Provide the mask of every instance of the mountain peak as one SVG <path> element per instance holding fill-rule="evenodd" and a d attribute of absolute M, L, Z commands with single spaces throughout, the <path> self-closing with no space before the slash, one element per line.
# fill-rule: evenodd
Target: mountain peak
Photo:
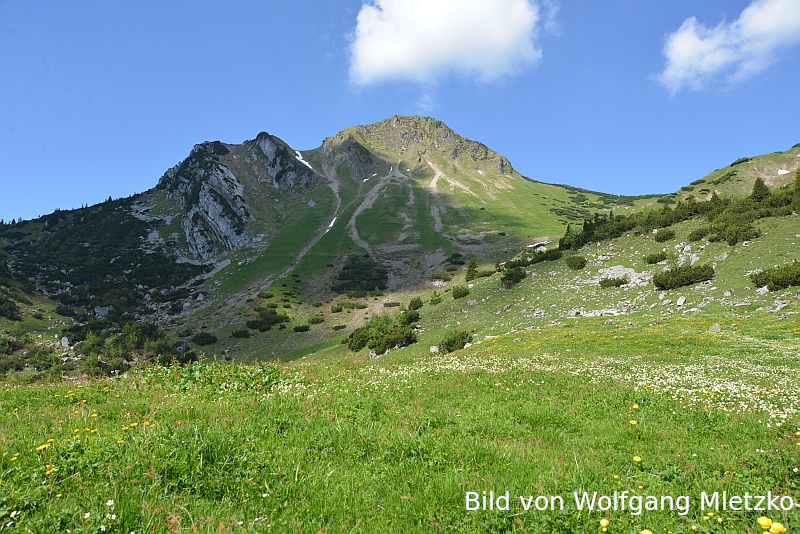
<path fill-rule="evenodd" d="M 433 117 L 416 115 L 395 115 L 381 121 L 369 124 L 350 127 L 325 140 L 325 146 L 338 145 L 352 139 L 390 161 L 427 159 L 431 158 L 452 161 L 460 160 L 468 168 L 478 168 L 487 164 L 493 172 L 500 174 L 517 174 L 507 159 L 481 143 L 461 136 L 442 121 Z"/>

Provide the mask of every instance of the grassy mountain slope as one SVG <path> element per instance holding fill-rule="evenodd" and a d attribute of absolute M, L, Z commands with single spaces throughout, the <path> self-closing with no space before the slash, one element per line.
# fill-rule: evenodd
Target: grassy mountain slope
<path fill-rule="evenodd" d="M 677 198 L 686 198 L 690 196 L 701 197 L 707 196 L 714 192 L 721 195 L 746 194 L 750 192 L 756 179 L 760 178 L 771 187 L 780 187 L 790 182 L 794 177 L 796 172 L 800 167 L 800 142 L 788 150 L 751 157 L 743 157 L 736 160 L 730 165 L 716 170 L 704 177 L 689 184 L 676 193 Z"/>
<path fill-rule="evenodd" d="M 605 518 L 609 532 L 759 532 L 757 517 L 765 515 L 792 528 L 800 523 L 798 510 L 777 511 L 700 509 L 700 491 L 796 496 L 800 490 L 800 380 L 800 286 L 757 288 L 749 274 L 799 260 L 800 218 L 790 184 L 753 201 L 733 201 L 657 230 L 639 227 L 558 255 L 533 251 L 523 233 L 483 239 L 479 220 L 459 235 L 455 221 L 480 180 L 457 169 L 445 193 L 429 184 L 449 161 L 427 149 L 428 169 L 393 172 L 395 152 L 366 150 L 355 134 L 305 157 L 314 168 L 333 167 L 336 179 L 315 187 L 332 192 L 328 213 L 303 257 L 286 257 L 262 269 L 246 247 L 230 252 L 230 264 L 193 288 L 206 297 L 184 315 L 184 324 L 204 324 L 218 339 L 205 347 L 212 354 L 281 362 L 256 365 L 206 363 L 141 367 L 117 378 L 21 385 L 31 374 L 11 374 L 0 387 L 0 522 L 32 530 L 177 530 L 395 532 L 460 531 L 597 532 Z M 349 256 L 390 260 L 398 250 L 420 281 L 354 297 L 330 291 Z M 578 511 L 574 492 L 626 492 L 635 496 L 689 495 L 688 511 Z M 370 320 L 371 332 L 386 333 L 378 316 L 407 319 L 417 296 L 416 342 L 375 355 L 369 347 L 352 351 L 353 332 Z M 714 266 L 711 280 L 658 291 L 652 277 L 687 263 Z M 730 243 L 696 231 L 729 220 L 726 209 L 755 227 L 754 237 Z M 488 491 L 512 496 L 509 510 L 465 511 L 465 493 Z M 561 495 L 564 510 L 526 512 L 516 496 Z M 504 283 L 510 271 L 494 272 L 494 258 L 512 263 L 528 257 L 546 260 L 522 266 L 518 283 Z M 436 284 L 418 264 L 438 250 L 442 258 Z M 468 281 L 463 256 L 480 249 L 479 277 Z M 464 348 L 444 353 L 452 331 L 461 330 L 472 339 Z M 369 213 L 377 203 L 395 216 L 385 228 Z M 414 249 L 391 249 L 402 231 L 414 236 Z M 628 277 L 620 287 L 600 287 L 602 278 Z M 394 220 L 420 209 L 408 228 Z M 259 326 L 279 315 L 289 318 L 261 331 Z M 571 256 L 583 257 L 586 266 L 573 270 Z M 439 201 L 440 229 L 429 206 Z M 484 174 L 501 161 L 487 155 Z M 644 257 L 659 253 L 665 257 L 651 264 Z M 340 148 L 359 157 L 341 157 Z"/>
<path fill-rule="evenodd" d="M 210 364 L 137 370 L 119 379 L 1 388 L 0 436 L 1 518 L 35 531 L 68 528 L 134 530 L 138 528 L 253 531 L 432 532 L 441 531 L 595 532 L 606 518 L 611 532 L 668 531 L 757 532 L 756 519 L 763 514 L 792 528 L 800 522 L 798 511 L 774 512 L 700 509 L 700 493 L 796 495 L 799 490 L 798 364 L 800 357 L 797 288 L 760 294 L 745 275 L 753 269 L 782 264 L 797 251 L 799 214 L 759 220 L 763 235 L 745 246 L 695 241 L 691 250 L 718 267 L 712 283 L 655 293 L 651 285 L 601 289 L 596 280 L 601 269 L 620 266 L 644 273 L 666 268 L 643 263 L 642 254 L 675 249 L 700 221 L 675 224 L 676 239 L 658 244 L 652 234 L 629 235 L 576 251 L 589 261 L 584 270 L 571 270 L 564 259 L 530 265 L 526 279 L 506 290 L 498 274 L 474 280 L 468 296 L 455 300 L 446 289 L 437 305 L 425 290 L 417 343 L 372 360 L 337 343 L 327 343 L 287 364 L 259 366 Z M 622 492 L 640 496 L 689 495 L 689 511 L 578 511 L 574 505 L 574 492 Z M 512 496 L 509 510 L 465 511 L 465 491 L 491 491 Z M 472 346 L 450 354 L 429 353 L 450 328 L 474 329 Z M 524 511 L 516 495 L 561 495 L 565 510 Z M 414 291 L 394 296 L 407 304 Z M 585 309 L 581 316 L 569 316 L 575 306 Z M 606 316 L 590 317 L 592 310 L 606 310 Z"/>
<path fill-rule="evenodd" d="M 182 347 L 209 354 L 224 354 L 245 359 L 301 354 L 334 341 L 384 310 L 384 305 L 415 294 L 424 295 L 444 283 L 472 257 L 485 264 L 511 257 L 527 245 L 559 238 L 568 224 L 576 225 L 596 212 L 631 213 L 675 197 L 620 197 L 538 182 L 521 176 L 505 158 L 480 143 L 463 138 L 435 118 L 397 116 L 378 123 L 349 128 L 325 140 L 319 148 L 299 153 L 274 136 L 264 133 L 239 145 L 212 142 L 197 145 L 187 159 L 166 173 L 156 188 L 135 196 L 0 228 L 0 245 L 10 256 L 12 269 L 51 298 L 78 309 L 79 317 L 91 319 L 89 328 L 101 328 L 113 334 L 126 321 L 152 321 L 180 338 Z M 335 290 L 343 271 L 356 257 L 375 273 L 385 271 L 384 290 L 369 296 L 347 297 L 347 290 Z M 798 146 L 784 153 L 756 157 L 730 167 L 747 179 L 796 164 Z M 268 305 L 287 320 L 264 331 L 247 327 Z M 564 291 L 558 302 L 576 309 L 585 291 Z M 719 182 L 719 194 L 732 194 L 731 183 L 714 178 L 724 169 L 705 177 L 704 182 Z M 192 340 L 199 331 L 216 335 L 203 345 Z M 332 313 L 339 301 L 354 305 Z M 293 332 L 294 328 L 306 326 L 309 332 Z"/>

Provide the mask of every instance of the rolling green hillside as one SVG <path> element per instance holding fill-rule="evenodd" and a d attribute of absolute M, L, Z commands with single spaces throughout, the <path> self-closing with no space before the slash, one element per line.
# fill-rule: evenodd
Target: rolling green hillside
<path fill-rule="evenodd" d="M 798 510 L 701 509 L 701 491 L 800 498 L 800 171 L 770 181 L 772 163 L 787 169 L 798 149 L 736 163 L 703 179 L 720 187 L 664 197 L 625 198 L 535 182 L 517 174 L 504 158 L 431 119 L 399 117 L 347 130 L 300 154 L 266 133 L 239 146 L 206 142 L 144 194 L 0 228 L 0 407 L 0 528 L 29 531 L 432 532 L 760 532 L 771 521 L 773 534 L 800 525 Z M 626 509 L 578 510 L 572 493 L 630 496 Z M 508 510 L 467 511 L 469 491 L 511 495 Z M 630 506 L 663 496 L 687 496 L 688 508 L 631 511 Z M 518 496 L 561 496 L 564 509 L 527 511 Z"/>
<path fill-rule="evenodd" d="M 505 158 L 480 143 L 463 138 L 435 118 L 397 116 L 379 123 L 349 128 L 325 140 L 319 148 L 301 153 L 267 132 L 241 144 L 208 142 L 197 145 L 185 160 L 166 172 L 154 189 L 129 197 L 0 227 L 0 245 L 13 272 L 37 293 L 73 309 L 69 314 L 78 319 L 68 338 L 81 342 L 89 332 L 115 335 L 128 322 L 149 322 L 183 340 L 168 352 L 184 358 L 192 357 L 185 351 L 223 350 L 249 357 L 255 352 L 280 353 L 295 342 L 277 331 L 259 341 L 259 349 L 227 344 L 198 345 L 190 339 L 197 333 L 238 326 L 250 318 L 259 291 L 287 292 L 298 306 L 290 318 L 297 323 L 307 316 L 304 306 L 332 300 L 349 289 L 336 281 L 347 262 L 361 256 L 386 279 L 375 279 L 382 290 L 391 292 L 423 289 L 470 258 L 486 261 L 512 254 L 525 245 L 557 240 L 569 223 L 575 224 L 594 213 L 611 209 L 624 213 L 655 202 L 656 197 L 622 197 L 537 182 L 521 176 Z M 359 320 L 343 322 L 351 329 Z"/>

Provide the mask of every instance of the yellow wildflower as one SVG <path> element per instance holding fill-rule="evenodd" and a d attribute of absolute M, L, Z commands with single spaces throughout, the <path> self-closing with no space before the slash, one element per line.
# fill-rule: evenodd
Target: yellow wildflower
<path fill-rule="evenodd" d="M 772 520 L 765 516 L 762 516 L 757 519 L 758 524 L 760 525 L 762 529 L 769 529 L 772 524 Z"/>
<path fill-rule="evenodd" d="M 638 455 L 634 455 L 632 459 L 634 462 L 638 463 L 642 461 L 642 458 Z"/>

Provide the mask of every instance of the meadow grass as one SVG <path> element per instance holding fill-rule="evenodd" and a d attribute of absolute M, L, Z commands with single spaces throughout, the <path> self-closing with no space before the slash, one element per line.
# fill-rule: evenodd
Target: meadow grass
<path fill-rule="evenodd" d="M 420 345 L 394 351 L 374 362 L 329 344 L 324 355 L 305 356 L 291 364 L 229 365 L 209 363 L 186 367 L 142 369 L 115 379 L 28 385 L 5 384 L 0 391 L 0 520 L 23 531 L 193 531 L 402 532 L 439 531 L 598 532 L 601 518 L 610 520 L 608 532 L 761 532 L 755 522 L 760 512 L 716 512 L 713 518 L 699 508 L 699 492 L 727 491 L 732 494 L 771 492 L 796 496 L 800 489 L 798 431 L 796 408 L 798 349 L 792 329 L 778 328 L 763 338 L 751 332 L 727 332 L 715 337 L 674 318 L 650 329 L 610 328 L 599 321 L 583 319 L 579 324 L 491 337 L 451 355 L 426 354 Z M 580 512 L 572 503 L 572 492 L 618 490 L 640 495 L 689 495 L 693 506 L 684 517 L 675 512 Z M 465 511 L 465 491 L 511 492 L 510 511 Z M 564 511 L 523 511 L 515 495 L 564 495 Z M 800 522 L 798 512 L 766 514 L 792 527 Z M 754 401 L 749 405 L 727 403 L 734 393 Z M 706 387 L 737 380 L 737 391 Z M 645 371 L 662 368 L 670 371 L 656 378 Z"/>

